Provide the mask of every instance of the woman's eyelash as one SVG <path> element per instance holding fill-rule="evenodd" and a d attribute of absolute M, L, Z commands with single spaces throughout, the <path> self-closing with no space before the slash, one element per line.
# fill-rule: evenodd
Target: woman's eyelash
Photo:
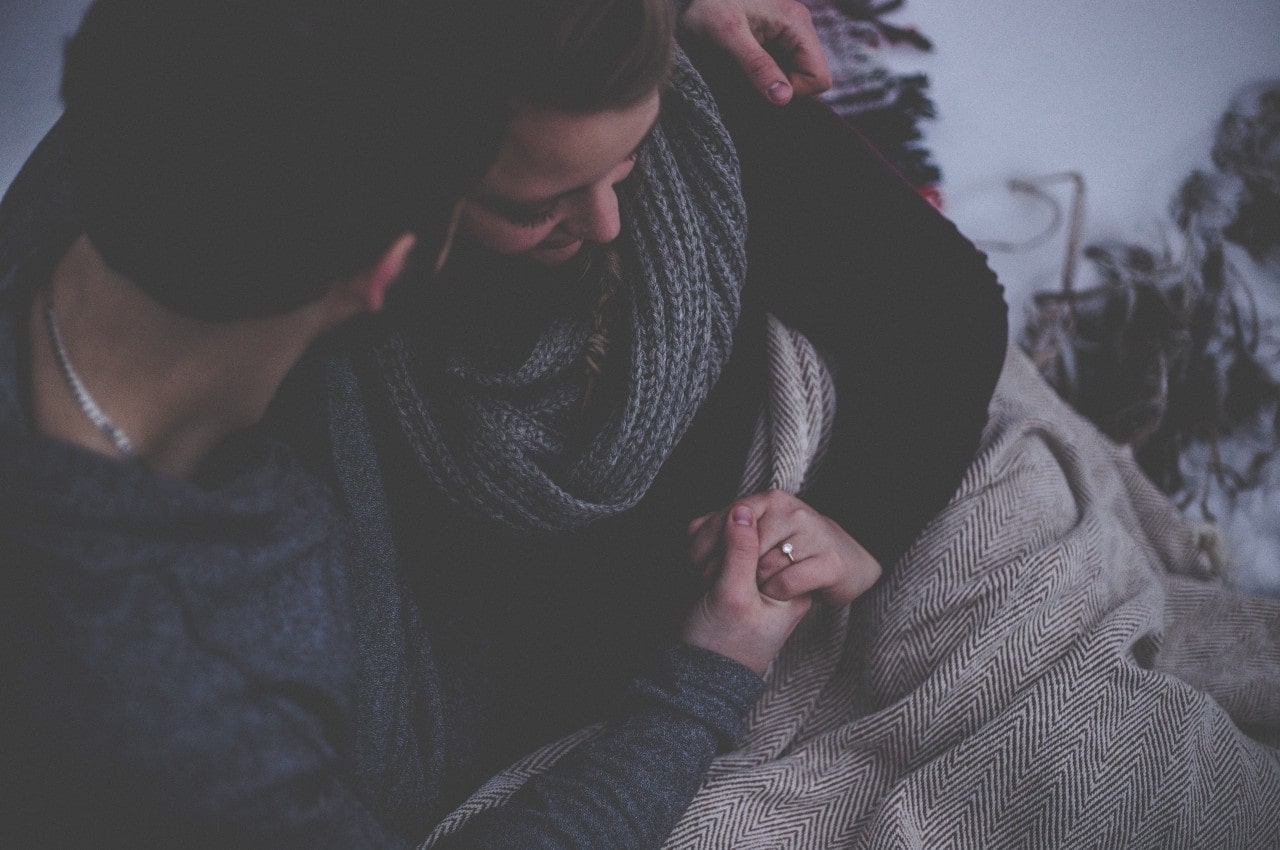
<path fill-rule="evenodd" d="M 551 220 L 557 212 L 558 205 L 554 205 L 545 209 L 528 211 L 517 208 L 504 208 L 500 210 L 501 214 L 516 226 L 530 228 L 537 227 Z M 627 157 L 627 161 L 638 162 L 641 152 L 639 147 Z M 620 184 L 629 180 L 634 173 L 634 169 L 623 181 L 619 181 Z"/>
<path fill-rule="evenodd" d="M 557 208 L 553 206 L 547 209 L 531 211 L 507 210 L 504 214 L 512 223 L 522 227 L 535 227 L 545 223 L 553 217 Z"/>

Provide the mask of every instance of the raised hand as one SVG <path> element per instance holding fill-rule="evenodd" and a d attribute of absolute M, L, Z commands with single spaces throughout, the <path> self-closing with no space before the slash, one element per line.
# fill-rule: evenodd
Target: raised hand
<path fill-rule="evenodd" d="M 733 56 L 758 91 L 773 104 L 786 105 L 794 95 L 812 96 L 827 90 L 832 84 L 831 72 L 807 7 L 797 0 L 693 0 L 681 18 L 680 24 L 690 32 L 712 41 Z"/>

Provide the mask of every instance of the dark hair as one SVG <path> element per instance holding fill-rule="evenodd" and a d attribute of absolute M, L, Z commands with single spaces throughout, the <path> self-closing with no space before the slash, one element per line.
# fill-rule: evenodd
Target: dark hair
<path fill-rule="evenodd" d="M 493 84 L 506 92 L 511 103 L 580 114 L 625 108 L 638 103 L 666 82 L 671 70 L 675 46 L 675 14 L 671 0 L 470 0 L 471 23 L 456 28 L 478 40 L 467 51 L 482 59 L 493 77 Z M 583 253 L 582 262 L 600 265 L 603 286 L 595 297 L 590 319 L 592 331 L 584 350 L 584 410 L 605 410 L 597 390 L 612 354 L 611 331 L 621 322 L 626 290 L 616 246 L 601 246 Z"/>
<path fill-rule="evenodd" d="M 494 67 L 498 82 L 514 101 L 576 114 L 625 107 L 639 102 L 667 79 L 674 51 L 675 15 L 671 0 L 472 0 L 471 9 L 477 23 L 465 29 L 483 39 L 473 51 Z"/>
<path fill-rule="evenodd" d="M 62 89 L 68 158 L 81 225 L 108 265 L 175 312 L 213 322 L 286 312 L 321 296 L 333 282 L 370 266 L 400 232 L 417 232 L 421 251 L 439 251 L 453 206 L 491 164 L 505 124 L 505 108 L 477 75 L 462 72 L 468 60 L 431 16 L 439 0 L 97 0 L 66 48 Z"/>

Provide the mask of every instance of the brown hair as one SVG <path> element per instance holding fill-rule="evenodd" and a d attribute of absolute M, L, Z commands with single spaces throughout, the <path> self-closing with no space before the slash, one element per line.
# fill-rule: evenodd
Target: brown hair
<path fill-rule="evenodd" d="M 674 59 L 676 18 L 671 0 L 442 0 L 449 14 L 468 16 L 469 20 L 450 22 L 449 30 L 474 40 L 471 52 L 482 66 L 476 70 L 513 103 L 576 114 L 622 109 L 637 104 L 667 81 Z M 616 246 L 599 246 L 583 255 L 584 270 L 599 268 L 601 283 L 590 314 L 591 333 L 583 351 L 585 374 L 583 409 L 600 405 L 599 388 L 609 362 L 617 357 L 611 342 L 611 331 L 621 322 L 627 291 Z"/>
<path fill-rule="evenodd" d="M 670 0 L 465 0 L 474 22 L 465 28 L 477 42 L 476 57 L 489 64 L 484 72 L 516 102 L 578 114 L 627 107 L 638 102 L 666 81 L 674 52 L 675 16 Z"/>

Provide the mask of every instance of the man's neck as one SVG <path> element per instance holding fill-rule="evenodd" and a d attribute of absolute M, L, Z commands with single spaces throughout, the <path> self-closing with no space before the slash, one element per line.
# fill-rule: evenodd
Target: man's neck
<path fill-rule="evenodd" d="M 130 439 L 138 460 L 158 471 L 184 478 L 192 474 L 213 446 L 234 431 L 256 423 L 287 373 L 324 324 L 307 307 L 286 316 L 213 324 L 178 316 L 157 304 L 131 282 L 107 268 L 88 238 L 81 236 L 60 260 L 46 289 L 38 296 L 30 315 L 33 424 L 39 431 L 116 457 L 122 452 L 91 420 L 63 374 L 45 314 L 46 305 L 51 304 L 66 358 L 101 411 Z"/>

